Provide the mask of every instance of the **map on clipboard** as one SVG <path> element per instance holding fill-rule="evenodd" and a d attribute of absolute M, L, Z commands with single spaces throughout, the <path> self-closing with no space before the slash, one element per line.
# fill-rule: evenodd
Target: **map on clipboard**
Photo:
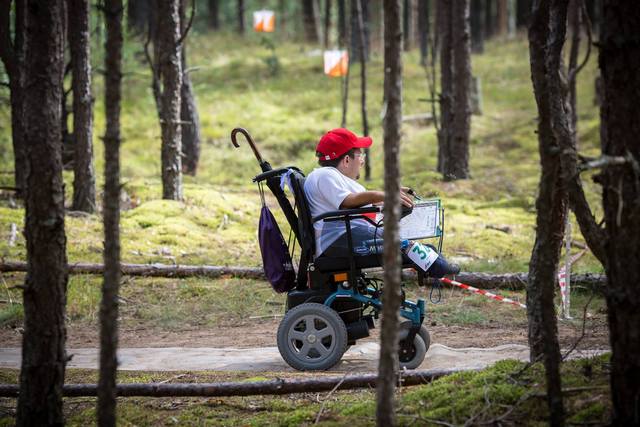
<path fill-rule="evenodd" d="M 442 234 L 440 222 L 440 199 L 434 199 L 417 202 L 414 205 L 412 213 L 401 219 L 400 224 L 400 239 L 406 239 L 413 240 L 440 236 Z"/>

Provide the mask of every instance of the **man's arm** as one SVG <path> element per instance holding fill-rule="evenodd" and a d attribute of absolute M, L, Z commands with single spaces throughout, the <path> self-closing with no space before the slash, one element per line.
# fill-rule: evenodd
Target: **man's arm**
<path fill-rule="evenodd" d="M 347 209 L 358 208 L 370 204 L 379 204 L 384 202 L 384 191 L 364 191 L 366 192 L 353 193 L 349 194 L 342 202 L 339 209 Z M 400 193 L 401 203 L 408 207 L 413 207 L 412 198 L 402 191 Z"/>

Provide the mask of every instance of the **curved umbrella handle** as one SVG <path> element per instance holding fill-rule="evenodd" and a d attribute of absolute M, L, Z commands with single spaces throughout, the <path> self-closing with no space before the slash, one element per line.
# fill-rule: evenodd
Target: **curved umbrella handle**
<path fill-rule="evenodd" d="M 240 133 L 244 135 L 252 150 L 256 158 L 261 165 L 265 162 L 258 151 L 252 138 L 247 130 L 243 128 L 238 127 L 233 129 L 231 133 L 231 138 L 233 145 L 237 148 L 239 148 L 239 143 L 238 145 L 236 134 Z"/>

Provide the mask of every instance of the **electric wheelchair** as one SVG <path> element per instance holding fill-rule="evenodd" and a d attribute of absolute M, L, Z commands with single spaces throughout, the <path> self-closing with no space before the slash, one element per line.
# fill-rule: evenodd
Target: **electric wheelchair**
<path fill-rule="evenodd" d="M 275 169 L 261 157 L 249 133 L 240 127 L 232 131 L 231 138 L 235 147 L 239 146 L 236 139 L 237 133 L 242 133 L 250 145 L 263 171 L 252 180 L 260 186 L 266 185 L 275 197 L 291 229 L 293 245 L 299 244 L 299 258 L 294 287 L 287 294 L 285 315 L 278 328 L 277 337 L 277 346 L 282 357 L 290 366 L 298 370 L 327 370 L 338 363 L 349 346 L 368 336 L 382 308 L 382 279 L 367 276 L 364 270 L 381 267 L 382 261 L 380 253 L 355 256 L 349 223 L 357 218 L 373 222 L 363 214 L 380 212 L 379 206 L 328 212 L 314 218 L 311 217 L 304 190 L 305 175 L 297 168 L 292 166 Z M 399 357 L 400 368 L 415 369 L 422 363 L 430 344 L 430 335 L 423 323 L 425 316 L 425 300 L 419 299 L 415 302 L 407 300 L 402 292 Z M 345 222 L 350 255 L 344 257 L 315 256 L 315 241 L 313 223 L 320 220 Z M 293 205 L 285 193 L 283 183 L 285 179 L 289 182 L 293 200 Z M 413 268 L 413 264 L 403 255 L 403 268 Z"/>

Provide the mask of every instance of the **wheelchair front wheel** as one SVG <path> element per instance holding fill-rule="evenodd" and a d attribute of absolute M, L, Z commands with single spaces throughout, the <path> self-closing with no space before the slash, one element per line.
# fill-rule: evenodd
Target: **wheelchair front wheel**
<path fill-rule="evenodd" d="M 314 303 L 305 303 L 295 307 L 287 312 L 279 326 L 277 334 L 277 342 L 279 351 L 284 360 L 292 367 L 299 370 L 325 370 L 331 368 L 340 361 L 347 347 L 348 336 L 346 326 L 336 311 L 322 304 Z"/>
<path fill-rule="evenodd" d="M 430 344 L 430 336 L 426 328 L 422 325 L 419 331 L 415 336 L 413 342 L 409 348 L 405 349 L 403 344 L 408 335 L 411 322 L 403 322 L 400 329 L 399 364 L 400 368 L 415 369 L 419 367 L 423 362 Z"/>

